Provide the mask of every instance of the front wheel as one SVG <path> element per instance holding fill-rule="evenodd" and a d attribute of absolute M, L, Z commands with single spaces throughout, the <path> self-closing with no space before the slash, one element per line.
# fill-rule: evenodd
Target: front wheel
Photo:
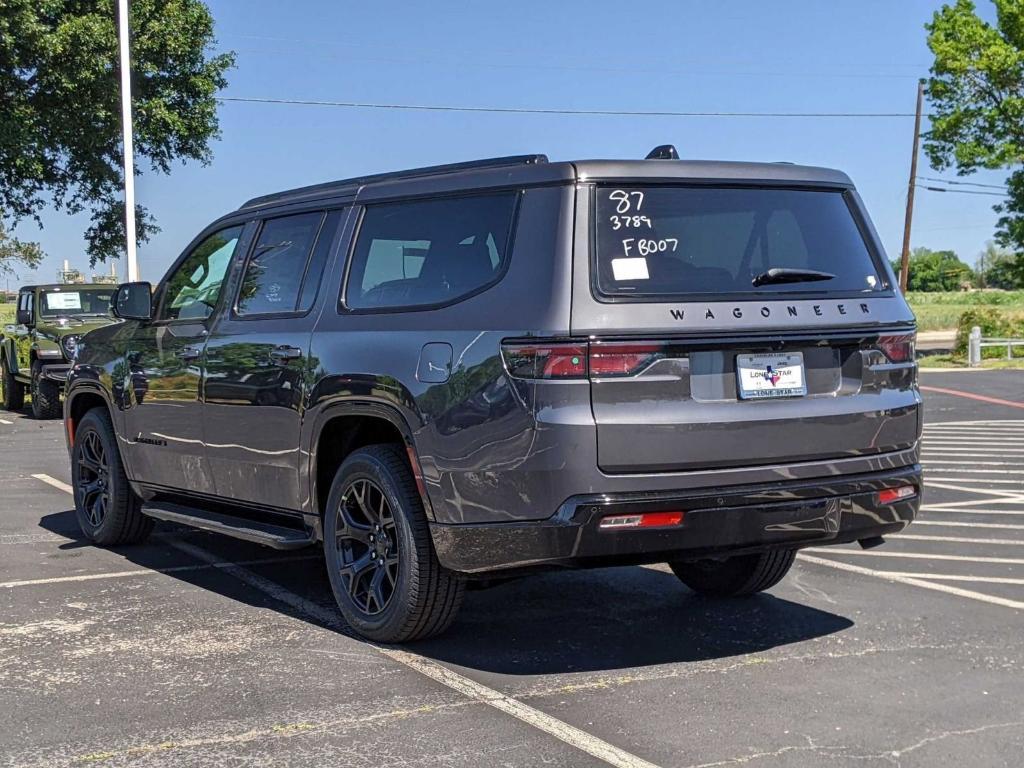
<path fill-rule="evenodd" d="M 464 590 L 464 581 L 438 563 L 417 486 L 401 451 L 393 445 L 373 445 L 355 451 L 342 463 L 331 486 L 324 522 L 324 549 L 332 589 L 341 613 L 353 629 L 370 640 L 389 643 L 400 643 L 436 635 L 447 629 L 456 615 Z"/>
<path fill-rule="evenodd" d="M 0 396 L 2 396 L 2 405 L 5 410 L 12 411 L 18 411 L 22 409 L 24 404 L 24 385 L 16 379 L 10 369 L 6 357 L 0 361 Z"/>
<path fill-rule="evenodd" d="M 31 404 L 33 415 L 36 419 L 55 419 L 61 417 L 60 390 L 58 384 L 44 377 L 42 367 L 38 362 L 32 367 L 31 384 Z"/>
<path fill-rule="evenodd" d="M 155 521 L 141 513 L 141 502 L 130 488 L 119 453 L 116 435 L 109 414 L 103 408 L 93 408 L 83 417 L 76 427 L 71 455 L 72 484 L 77 518 L 81 529 L 89 540 L 104 546 L 138 543 L 146 539 L 152 530 Z"/>
<path fill-rule="evenodd" d="M 710 596 L 727 597 L 747 595 L 766 590 L 777 584 L 785 577 L 795 560 L 796 550 L 774 550 L 767 552 L 735 556 L 719 560 L 707 559 L 703 560 L 670 562 L 669 566 L 682 582 L 696 592 Z"/>

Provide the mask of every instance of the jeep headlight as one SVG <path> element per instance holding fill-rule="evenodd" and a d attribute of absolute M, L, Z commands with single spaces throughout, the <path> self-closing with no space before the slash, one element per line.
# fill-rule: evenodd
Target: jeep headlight
<path fill-rule="evenodd" d="M 75 335 L 66 335 L 61 340 L 61 345 L 67 359 L 71 360 L 75 355 L 78 346 L 79 336 Z"/>

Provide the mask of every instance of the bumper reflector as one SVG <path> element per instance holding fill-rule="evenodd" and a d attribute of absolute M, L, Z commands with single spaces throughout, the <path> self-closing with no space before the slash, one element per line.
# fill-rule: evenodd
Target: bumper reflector
<path fill-rule="evenodd" d="M 876 501 L 880 504 L 888 504 L 909 498 L 916 494 L 916 487 L 908 485 L 883 490 L 878 492 Z"/>
<path fill-rule="evenodd" d="M 599 529 L 606 530 L 610 529 L 663 527 L 679 525 L 683 521 L 684 513 L 680 511 L 672 511 L 668 512 L 658 512 L 624 515 L 611 515 L 603 518 L 599 524 Z"/>

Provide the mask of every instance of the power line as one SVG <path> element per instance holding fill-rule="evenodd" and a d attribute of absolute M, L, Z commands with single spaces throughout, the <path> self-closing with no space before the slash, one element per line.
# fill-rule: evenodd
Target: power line
<path fill-rule="evenodd" d="M 218 101 L 227 102 L 273 104 L 366 109 L 426 111 L 474 113 L 573 115 L 584 116 L 676 117 L 732 117 L 755 118 L 900 118 L 913 117 L 915 113 L 889 112 L 762 112 L 631 110 L 546 108 L 484 107 L 441 105 L 335 101 L 250 97 L 215 97 Z"/>
<path fill-rule="evenodd" d="M 983 188 L 1004 190 L 1008 189 L 1007 185 L 1000 185 L 971 182 L 931 177 L 918 176 L 917 178 L 925 181 L 940 182 L 946 184 L 960 186 L 969 186 Z"/>
<path fill-rule="evenodd" d="M 924 186 L 923 188 L 930 191 L 955 193 L 956 194 L 965 194 L 989 196 L 1008 197 L 1008 193 L 1002 192 L 991 192 L 976 190 L 961 190 L 930 186 Z"/>

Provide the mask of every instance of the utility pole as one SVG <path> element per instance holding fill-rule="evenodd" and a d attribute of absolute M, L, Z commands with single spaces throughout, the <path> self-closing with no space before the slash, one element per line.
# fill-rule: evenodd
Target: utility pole
<path fill-rule="evenodd" d="M 919 149 L 920 129 L 925 82 L 922 78 L 918 83 L 914 129 L 913 146 L 906 204 L 905 223 L 901 259 L 901 266 L 899 279 L 901 289 L 905 294 L 908 284 L 911 231 Z"/>
<path fill-rule="evenodd" d="M 131 107 L 131 98 L 129 40 L 129 0 L 118 0 L 120 57 L 121 94 L 123 141 L 125 216 L 127 272 L 127 280 L 131 282 L 139 279 L 136 251 L 136 235 L 133 144 L 133 133 Z"/>

